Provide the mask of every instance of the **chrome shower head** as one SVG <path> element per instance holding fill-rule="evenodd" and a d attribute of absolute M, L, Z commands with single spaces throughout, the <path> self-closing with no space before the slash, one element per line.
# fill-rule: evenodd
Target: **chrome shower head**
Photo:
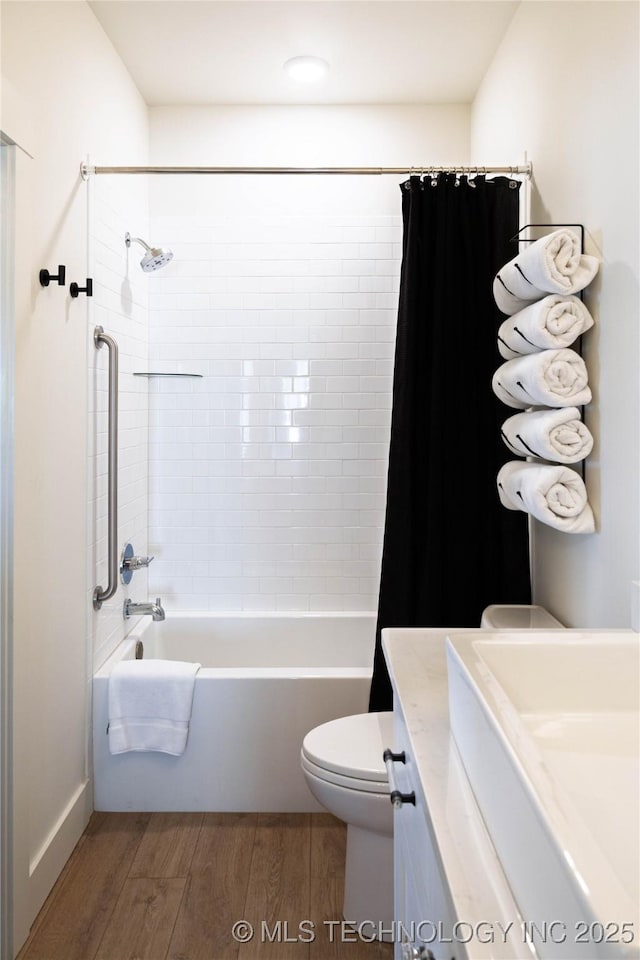
<path fill-rule="evenodd" d="M 128 249 L 132 242 L 139 243 L 147 251 L 140 262 L 141 269 L 146 273 L 155 272 L 173 259 L 173 251 L 167 248 L 153 248 L 140 238 L 134 238 L 127 232 L 125 235 L 125 242 Z"/>
<path fill-rule="evenodd" d="M 147 273 L 157 271 L 173 259 L 174 254 L 170 249 L 158 248 L 151 248 L 148 254 L 143 257 L 140 263 L 142 270 Z"/>

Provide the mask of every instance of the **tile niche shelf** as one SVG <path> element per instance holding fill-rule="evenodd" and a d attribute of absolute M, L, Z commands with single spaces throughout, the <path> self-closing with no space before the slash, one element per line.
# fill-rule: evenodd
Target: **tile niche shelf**
<path fill-rule="evenodd" d="M 149 371 L 145 371 L 141 372 L 133 372 L 133 376 L 152 378 L 150 377 L 192 378 L 203 378 L 203 374 L 192 373 Z"/>

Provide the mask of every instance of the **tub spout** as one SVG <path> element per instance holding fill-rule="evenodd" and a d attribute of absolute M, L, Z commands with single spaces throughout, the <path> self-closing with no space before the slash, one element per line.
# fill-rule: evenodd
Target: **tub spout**
<path fill-rule="evenodd" d="M 165 612 L 162 606 L 160 597 L 157 597 L 154 603 L 136 603 L 127 598 L 124 603 L 123 614 L 125 619 L 135 616 L 150 615 L 154 621 L 163 621 L 165 618 Z"/>

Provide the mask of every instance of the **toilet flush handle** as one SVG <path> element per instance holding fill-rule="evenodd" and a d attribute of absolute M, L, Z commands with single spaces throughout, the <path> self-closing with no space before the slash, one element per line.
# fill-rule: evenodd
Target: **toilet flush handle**
<path fill-rule="evenodd" d="M 415 790 L 408 793 L 402 793 L 396 786 L 395 779 L 394 762 L 406 763 L 406 756 L 405 752 L 395 753 L 390 749 L 386 748 L 383 754 L 383 758 L 387 773 L 390 789 L 390 800 L 394 809 L 399 809 L 405 803 L 416 805 Z"/>

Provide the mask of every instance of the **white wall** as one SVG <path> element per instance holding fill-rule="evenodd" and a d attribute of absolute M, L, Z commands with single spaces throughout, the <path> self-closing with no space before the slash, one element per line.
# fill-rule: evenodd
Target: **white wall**
<path fill-rule="evenodd" d="M 174 247 L 176 260 L 150 280 L 150 364 L 153 369 L 202 373 L 203 380 L 155 380 L 150 387 L 150 550 L 158 557 L 150 570 L 150 591 L 161 594 L 169 609 L 256 610 L 376 610 L 383 529 L 395 327 L 402 233 L 400 183 L 404 177 L 207 176 L 159 178 L 152 183 L 151 219 L 154 241 Z M 150 112 L 153 163 L 224 165 L 395 165 L 464 162 L 467 157 L 468 110 L 464 107 L 394 107 L 155 108 Z"/>
<path fill-rule="evenodd" d="M 491 163 L 528 153 L 535 170 L 532 222 L 583 222 L 587 229 L 586 251 L 602 257 L 601 273 L 584 297 L 597 321 L 596 329 L 584 338 L 584 353 L 595 398 L 586 411 L 586 420 L 597 441 L 586 468 L 586 482 L 599 530 L 592 536 L 568 536 L 534 523 L 534 596 L 569 626 L 629 626 L 631 581 L 638 578 L 640 544 L 638 255 L 638 123 L 638 4 L 622 2 L 538 2 L 520 4 L 473 104 L 471 150 L 472 162 Z"/>
<path fill-rule="evenodd" d="M 430 105 L 417 106 L 400 104 L 387 106 L 268 106 L 156 107 L 150 108 L 150 162 L 158 164 L 247 165 L 272 166 L 335 165 L 398 166 L 465 162 L 469 148 L 469 106 L 464 104 Z"/>
<path fill-rule="evenodd" d="M 17 189 L 15 465 L 15 780 L 15 843 L 16 949 L 82 831 L 92 807 L 87 758 L 91 620 L 87 613 L 93 582 L 87 582 L 87 354 L 91 325 L 84 296 L 73 302 L 68 294 L 70 279 L 83 283 L 87 275 L 87 185 L 79 178 L 79 163 L 88 154 L 108 162 L 145 162 L 147 153 L 147 108 L 88 6 L 84 2 L 2 3 L 2 129 L 28 149 L 35 159 L 20 154 Z M 67 264 L 67 288 L 38 286 L 38 270 L 44 266 L 55 271 L 58 263 Z"/>

